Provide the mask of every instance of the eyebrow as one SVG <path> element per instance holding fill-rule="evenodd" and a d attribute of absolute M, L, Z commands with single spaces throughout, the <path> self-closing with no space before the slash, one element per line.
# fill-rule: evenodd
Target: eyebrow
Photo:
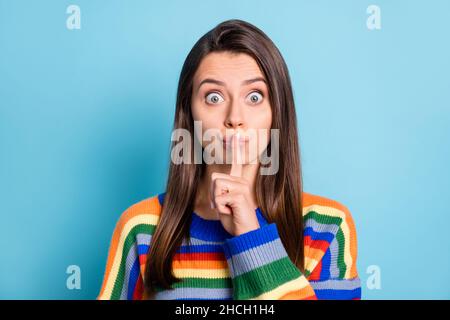
<path fill-rule="evenodd" d="M 221 81 L 215 79 L 209 78 L 205 78 L 207 79 L 202 80 L 199 85 L 198 87 L 198 91 L 202 85 L 206 83 L 211 83 L 216 84 L 221 86 L 225 86 L 225 83 Z M 242 83 L 242 85 L 248 85 L 255 82 L 261 81 L 265 83 L 267 86 L 267 81 L 262 77 L 257 77 L 252 79 L 244 80 Z"/>

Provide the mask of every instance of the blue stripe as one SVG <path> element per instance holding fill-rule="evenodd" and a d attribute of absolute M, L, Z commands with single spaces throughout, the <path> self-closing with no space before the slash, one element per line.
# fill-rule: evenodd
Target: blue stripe
<path fill-rule="evenodd" d="M 265 218 L 260 208 L 258 206 L 256 210 L 256 214 L 259 224 L 261 225 L 259 226 L 264 226 L 268 224 L 268 222 Z"/>
<path fill-rule="evenodd" d="M 140 260 L 136 259 L 132 266 L 131 270 L 130 271 L 130 275 L 129 279 L 128 288 L 127 298 L 128 300 L 132 300 L 133 296 L 133 294 L 139 274 L 140 270 L 139 261 Z"/>
<path fill-rule="evenodd" d="M 304 230 L 304 236 L 310 236 L 312 240 L 323 240 L 328 242 L 329 244 L 334 238 L 334 234 L 327 232 L 318 232 L 314 231 L 311 227 L 306 227 Z"/>
<path fill-rule="evenodd" d="M 179 247 L 176 251 L 178 253 L 209 253 L 211 252 L 218 253 L 223 251 L 222 246 L 223 245 L 212 245 L 204 244 L 206 245 L 201 245 L 183 246 Z"/>
<path fill-rule="evenodd" d="M 351 299 L 361 298 L 361 288 L 356 288 L 358 289 L 350 290 L 335 290 L 331 289 L 323 290 L 315 290 L 316 297 L 319 299 L 346 300 Z"/>
<path fill-rule="evenodd" d="M 225 240 L 225 242 L 223 246 L 226 259 L 228 259 L 232 256 L 267 243 L 279 238 L 278 230 L 275 223 L 271 223 L 254 230 L 250 231 L 240 235 Z"/>
<path fill-rule="evenodd" d="M 149 249 L 149 245 L 138 245 L 138 255 L 140 255 L 147 254 Z"/>
<path fill-rule="evenodd" d="M 158 200 L 161 206 L 163 205 L 165 196 L 166 194 L 166 192 L 162 192 L 164 193 L 158 194 Z"/>
<path fill-rule="evenodd" d="M 322 267 L 320 275 L 320 279 L 329 279 L 330 277 L 330 273 L 331 255 L 330 250 L 328 247 L 322 259 Z"/>

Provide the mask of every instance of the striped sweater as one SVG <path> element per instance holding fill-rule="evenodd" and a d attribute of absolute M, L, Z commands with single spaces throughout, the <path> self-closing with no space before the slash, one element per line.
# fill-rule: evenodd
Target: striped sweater
<path fill-rule="evenodd" d="M 151 298 L 156 299 L 217 299 L 224 300 L 257 299 L 269 300 L 286 299 L 361 299 L 361 287 L 356 266 L 357 250 L 356 232 L 352 217 L 347 207 L 333 200 L 304 192 L 303 199 L 305 272 L 301 272 L 290 260 L 282 243 L 275 223 L 268 223 L 260 209 L 255 209 L 261 228 L 236 236 L 230 235 L 222 226 L 220 220 L 207 220 L 192 212 L 190 231 L 191 241 L 184 240 L 173 258 L 172 265 L 174 275 L 183 281 L 173 284 L 170 290 L 159 289 Z M 162 209 L 165 193 L 161 193 L 132 205 L 121 216 L 116 225 L 110 245 L 103 282 L 97 299 L 126 299 L 140 300 L 150 298 L 145 295 L 143 278 L 145 274 L 146 255 Z"/>

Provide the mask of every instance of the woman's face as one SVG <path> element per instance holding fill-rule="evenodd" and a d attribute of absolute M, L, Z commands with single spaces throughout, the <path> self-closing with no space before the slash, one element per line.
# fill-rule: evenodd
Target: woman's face
<path fill-rule="evenodd" d="M 248 163 L 255 159 L 265 148 L 270 140 L 270 130 L 272 122 L 272 111 L 269 99 L 269 94 L 267 81 L 255 60 L 247 54 L 226 52 L 214 52 L 207 55 L 201 62 L 194 76 L 191 106 L 194 121 L 201 121 L 203 133 L 210 129 L 215 129 L 219 134 L 218 138 L 223 148 L 223 154 L 231 150 L 231 142 L 225 138 L 230 138 L 232 134 L 239 133 L 242 140 L 240 145 L 242 150 L 244 163 Z M 201 139 L 203 148 L 212 142 Z M 250 152 L 254 145 L 258 147 L 257 153 Z"/>

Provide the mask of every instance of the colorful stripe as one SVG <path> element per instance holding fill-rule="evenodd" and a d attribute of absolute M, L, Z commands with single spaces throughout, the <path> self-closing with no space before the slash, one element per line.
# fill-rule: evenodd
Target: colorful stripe
<path fill-rule="evenodd" d="M 277 299 L 293 291 L 299 291 L 309 286 L 308 282 L 305 277 L 289 258 L 278 234 L 277 228 L 275 223 L 271 223 L 260 228 L 226 240 L 224 245 L 226 258 L 230 267 L 230 274 L 233 280 L 234 293 L 233 297 L 235 300 L 252 299 Z M 313 295 L 313 291 L 306 291 L 308 296 L 298 298 L 305 298 Z"/>
<path fill-rule="evenodd" d="M 286 299 L 292 300 L 305 299 L 361 299 L 361 286 L 356 267 L 357 245 L 355 226 L 349 210 L 339 202 L 307 193 L 303 193 L 305 268 L 304 274 L 292 263 L 279 236 L 276 224 L 267 222 L 259 207 L 256 212 L 261 228 L 234 237 L 224 230 L 219 220 L 205 220 L 193 211 L 189 239 L 183 239 L 182 245 L 177 249 L 172 262 L 173 274 L 182 281 L 173 284 L 170 290 L 159 290 L 150 297 L 154 299 L 177 299 L 181 300 L 212 299 L 223 300 L 258 299 L 263 300 Z M 122 214 L 115 227 L 111 241 L 102 286 L 97 299 L 120 299 L 137 300 L 149 298 L 144 291 L 145 264 L 154 231 L 157 225 L 164 201 L 165 192 L 133 205 Z"/>

